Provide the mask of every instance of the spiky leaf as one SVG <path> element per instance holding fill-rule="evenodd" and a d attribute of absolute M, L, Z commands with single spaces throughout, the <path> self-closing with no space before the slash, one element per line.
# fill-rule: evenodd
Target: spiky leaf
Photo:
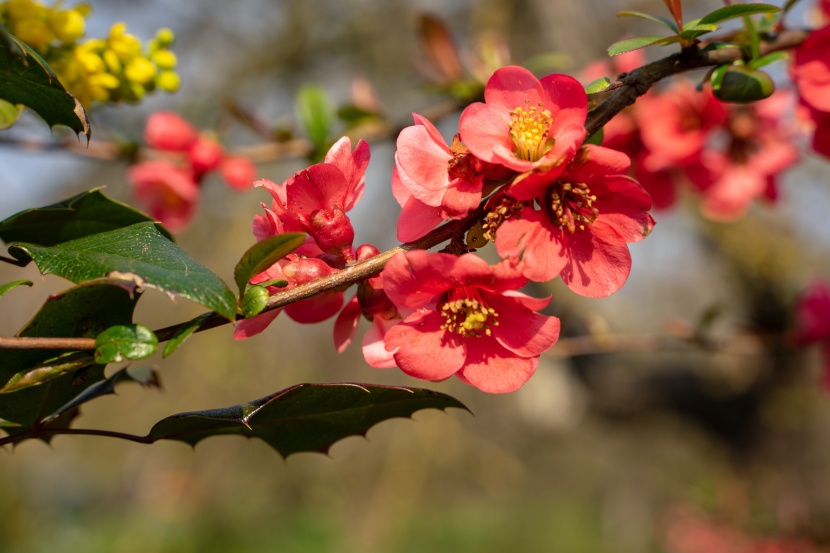
<path fill-rule="evenodd" d="M 104 195 L 100 189 L 93 189 L 51 205 L 22 211 L 0 222 L 0 239 L 7 243 L 18 241 L 49 246 L 95 234 L 129 226 L 141 222 L 154 221 L 151 217 L 126 205 L 111 199 Z M 157 223 L 158 230 L 172 241 L 172 236 L 164 227 Z"/>
<path fill-rule="evenodd" d="M 337 441 L 348 436 L 363 435 L 374 425 L 390 418 L 410 416 L 417 411 L 427 408 L 445 409 L 449 407 L 467 408 L 451 396 L 424 389 L 344 383 L 346 384 L 299 384 L 252 402 L 227 408 L 183 413 L 168 417 L 155 424 L 147 438 L 151 441 L 163 440 L 177 440 L 193 445 L 208 437 L 229 434 L 261 439 L 285 457 L 298 452 L 326 452 Z"/>

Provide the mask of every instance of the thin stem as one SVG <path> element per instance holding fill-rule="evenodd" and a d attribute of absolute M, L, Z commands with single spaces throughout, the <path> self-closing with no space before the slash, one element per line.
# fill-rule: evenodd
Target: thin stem
<path fill-rule="evenodd" d="M 60 429 L 36 429 L 29 432 L 14 435 L 10 435 L 0 439 L 0 447 L 7 445 L 45 436 L 64 435 L 88 435 L 115 438 L 145 444 L 150 444 L 156 441 L 149 436 L 140 436 L 119 432 L 103 430 L 90 429 L 58 428 Z"/>
<path fill-rule="evenodd" d="M 20 267 L 24 267 L 28 265 L 28 261 L 25 261 L 7 257 L 0 255 L 0 262 L 3 262 Z"/>

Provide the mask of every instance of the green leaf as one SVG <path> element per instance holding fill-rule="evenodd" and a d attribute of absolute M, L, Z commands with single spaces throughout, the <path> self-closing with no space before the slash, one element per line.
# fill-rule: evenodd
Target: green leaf
<path fill-rule="evenodd" d="M 157 351 L 158 339 L 150 328 L 139 324 L 119 325 L 108 328 L 96 337 L 95 346 L 95 362 L 100 364 L 117 363 L 126 360 L 136 360 L 148 357 Z"/>
<path fill-rule="evenodd" d="M 0 239 L 7 243 L 18 241 L 47 246 L 51 246 L 67 241 L 132 225 L 140 222 L 153 221 L 151 217 L 126 205 L 108 198 L 98 189 L 93 189 L 54 204 L 39 208 L 29 209 L 18 213 L 0 222 Z M 159 224 L 155 224 L 159 231 L 172 241 L 172 235 Z"/>
<path fill-rule="evenodd" d="M 256 285 L 252 285 L 247 288 L 244 295 L 242 303 L 242 312 L 245 318 L 250 318 L 260 313 L 266 307 L 270 294 L 266 287 Z"/>
<path fill-rule="evenodd" d="M 719 27 L 713 24 L 697 24 L 685 27 L 683 32 L 679 36 L 686 40 L 693 40 L 700 36 L 701 36 L 710 32 L 717 31 Z"/>
<path fill-rule="evenodd" d="M 754 3 L 748 4 L 735 4 L 717 9 L 700 19 L 700 24 L 712 24 L 735 18 L 762 13 L 773 13 L 781 11 L 781 8 L 770 4 Z"/>
<path fill-rule="evenodd" d="M 585 88 L 585 91 L 587 95 L 599 93 L 604 91 L 611 83 L 610 79 L 606 77 L 601 77 L 589 83 Z"/>
<path fill-rule="evenodd" d="M 80 363 L 40 385 L 33 386 L 3 395 L 0 401 L 0 418 L 18 424 L 24 429 L 34 424 L 44 415 L 53 412 L 76 396 L 88 386 L 103 378 L 103 366 L 95 365 L 90 352 L 73 354 L 59 350 L 4 350 L 0 356 L 0 387 L 5 386 L 12 378 L 19 378 L 32 370 L 51 364 L 75 361 Z M 96 281 L 86 283 L 49 298 L 32 320 L 16 334 L 23 337 L 84 337 L 93 338 L 110 326 L 131 323 L 133 310 L 138 297 L 126 283 Z"/>
<path fill-rule="evenodd" d="M 68 412 L 75 410 L 81 405 L 99 397 L 115 393 L 115 386 L 123 382 L 134 382 L 146 387 L 162 388 L 156 369 L 144 367 L 136 369 L 126 367 L 119 370 L 109 377 L 92 384 L 67 403 L 43 419 L 41 423 L 48 424 Z"/>
<path fill-rule="evenodd" d="M 234 268 L 234 278 L 240 293 L 244 291 L 251 278 L 259 274 L 303 244 L 306 238 L 304 233 L 286 233 L 270 237 L 258 242 L 246 250 Z"/>
<path fill-rule="evenodd" d="M 660 16 L 653 15 L 637 11 L 622 11 L 617 14 L 617 16 L 626 16 L 643 18 L 649 20 L 659 23 L 669 28 L 672 32 L 676 34 L 680 32 L 675 22 L 667 18 Z"/>
<path fill-rule="evenodd" d="M 49 273 L 57 275 L 77 283 L 105 276 L 131 280 L 141 287 L 158 289 L 172 296 L 181 296 L 203 305 L 230 320 L 236 316 L 236 299 L 233 293 L 220 278 L 188 256 L 186 252 L 160 234 L 152 223 L 146 222 L 61 243 L 51 247 L 22 243 L 10 244 L 9 253 L 17 259 L 33 258 L 42 273 Z"/>
<path fill-rule="evenodd" d="M 0 390 L 0 394 L 15 392 L 51 381 L 68 373 L 78 371 L 94 364 L 94 359 L 90 354 L 79 352 L 74 352 L 61 355 L 54 359 L 47 360 L 36 367 L 23 370 L 11 377 Z"/>
<path fill-rule="evenodd" d="M 16 105 L 0 98 L 0 129 L 7 129 L 14 125 L 18 118 L 22 110 Z"/>
<path fill-rule="evenodd" d="M 609 47 L 608 50 L 609 55 L 613 57 L 620 54 L 650 46 L 660 44 L 674 37 L 658 36 L 641 36 L 626 39 L 616 42 Z"/>
<path fill-rule="evenodd" d="M 328 140 L 335 118 L 335 111 L 325 89 L 314 85 L 305 85 L 298 90 L 295 100 L 295 107 L 299 121 L 318 153 L 323 152 L 328 145 Z"/>
<path fill-rule="evenodd" d="M 776 51 L 756 59 L 752 60 L 748 63 L 748 67 L 755 69 L 783 60 L 787 59 L 789 55 L 787 51 Z"/>
<path fill-rule="evenodd" d="M 25 285 L 30 287 L 33 285 L 32 281 L 26 280 L 18 280 L 0 285 L 0 296 L 2 296 L 7 292 L 13 288 L 20 285 Z"/>
<path fill-rule="evenodd" d="M 183 413 L 168 417 L 155 424 L 147 437 L 150 441 L 177 440 L 193 445 L 210 436 L 230 434 L 262 439 L 284 457 L 299 452 L 327 452 L 334 443 L 347 436 L 364 435 L 374 425 L 390 418 L 407 417 L 424 408 L 444 409 L 451 407 L 466 409 L 464 405 L 450 396 L 425 389 L 343 383 L 345 384 L 300 384 L 249 403 L 226 408 Z"/>
<path fill-rule="evenodd" d="M 202 324 L 213 316 L 214 312 L 208 312 L 194 318 L 181 326 L 166 344 L 163 350 L 162 357 L 165 358 L 172 354 L 188 338 L 199 329 Z"/>
<path fill-rule="evenodd" d="M 77 133 L 83 132 L 89 139 L 91 131 L 85 110 L 78 100 L 63 87 L 52 70 L 40 56 L 26 44 L 10 34 L 0 24 L 0 82 L 0 98 L 12 104 L 19 104 L 27 106 L 40 115 L 50 127 L 60 124 L 68 126 Z"/>

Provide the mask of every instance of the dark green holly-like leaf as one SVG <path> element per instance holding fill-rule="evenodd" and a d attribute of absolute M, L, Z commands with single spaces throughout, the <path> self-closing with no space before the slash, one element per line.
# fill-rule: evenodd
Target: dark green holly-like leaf
<path fill-rule="evenodd" d="M 677 37 L 655 36 L 641 36 L 626 39 L 616 42 L 607 49 L 610 56 L 614 56 L 631 51 L 654 45 L 665 44 L 677 41 Z"/>
<path fill-rule="evenodd" d="M 269 237 L 256 243 L 244 253 L 234 269 L 234 277 L 241 294 L 251 278 L 262 272 L 303 244 L 307 235 L 301 233 L 285 233 L 275 236 Z"/>
<path fill-rule="evenodd" d="M 20 285 L 25 285 L 30 287 L 33 285 L 32 281 L 26 280 L 18 280 L 0 285 L 0 296 L 2 296 L 7 292 L 13 288 Z"/>
<path fill-rule="evenodd" d="M 148 357 L 157 351 L 158 340 L 153 331 L 144 325 L 133 324 L 131 325 L 118 325 L 109 328 L 96 337 L 95 348 L 95 362 L 101 364 L 116 363 L 128 360 L 136 360 Z"/>
<path fill-rule="evenodd" d="M 108 198 L 98 188 L 82 193 L 61 202 L 40 208 L 30 209 L 20 212 L 0 222 L 0 238 L 7 243 L 18 241 L 46 246 L 50 246 L 91 235 L 129 226 L 140 222 L 153 221 L 152 218 L 126 205 Z M 171 234 L 158 223 L 157 228 L 168 238 L 172 240 Z"/>
<path fill-rule="evenodd" d="M 10 245 L 8 252 L 17 259 L 33 258 L 42 273 L 51 273 L 68 279 L 76 283 L 107 276 L 131 280 L 141 287 L 158 289 L 172 296 L 178 295 L 198 303 L 232 320 L 236 312 L 236 299 L 233 293 L 219 277 L 188 256 L 186 252 L 160 234 L 152 223 L 146 222 L 61 243 L 51 247 L 45 247 L 33 244 L 17 243 Z"/>
<path fill-rule="evenodd" d="M 151 441 L 164 440 L 177 440 L 193 445 L 208 437 L 229 434 L 262 439 L 284 457 L 299 452 L 326 452 L 336 442 L 348 436 L 363 435 L 374 425 L 390 418 L 410 416 L 417 411 L 427 408 L 445 409 L 449 407 L 466 408 L 462 403 L 448 395 L 424 389 L 355 384 L 299 384 L 250 403 L 226 408 L 177 414 L 156 423 L 147 438 Z"/>
<path fill-rule="evenodd" d="M 87 387 L 103 378 L 103 366 L 96 365 L 90 353 L 74 353 L 58 350 L 4 350 L 0 356 L 0 387 L 4 387 L 13 379 L 19 379 L 29 372 L 49 365 L 51 359 L 53 364 L 73 361 L 78 363 L 69 369 L 38 385 L 20 388 L 12 393 L 3 394 L 0 403 L 0 418 L 20 426 L 24 429 L 32 425 L 45 415 L 53 412 L 76 396 Z M 31 321 L 18 332 L 19 337 L 84 337 L 93 338 L 110 326 L 131 323 L 133 310 L 138 297 L 126 283 L 96 281 L 81 285 L 49 298 Z M 33 379 L 48 375 L 35 373 L 28 378 Z"/>
<path fill-rule="evenodd" d="M 720 8 L 708 14 L 699 20 L 699 24 L 715 24 L 727 20 L 760 13 L 772 13 L 781 11 L 781 8 L 770 4 L 754 3 L 748 4 L 734 4 Z"/>
<path fill-rule="evenodd" d="M 146 387 L 161 387 L 156 369 L 146 367 L 135 369 L 125 367 L 115 372 L 112 376 L 94 383 L 88 387 L 67 403 L 43 419 L 43 423 L 48 424 L 68 412 L 75 410 L 81 405 L 104 395 L 114 394 L 116 385 L 125 382 L 134 382 Z"/>
<path fill-rule="evenodd" d="M 88 137 L 92 136 L 86 113 L 81 103 L 63 87 L 52 70 L 40 56 L 19 39 L 7 33 L 6 29 L 0 25 L 0 98 L 12 104 L 19 104 L 27 106 L 40 115 L 50 127 L 59 124 L 71 127 L 77 134 L 82 132 Z"/>
<path fill-rule="evenodd" d="M 162 357 L 165 358 L 172 354 L 188 338 L 199 329 L 202 324 L 213 316 L 214 312 L 209 312 L 198 316 L 184 324 L 178 329 L 171 339 L 167 341 L 163 350 Z"/>

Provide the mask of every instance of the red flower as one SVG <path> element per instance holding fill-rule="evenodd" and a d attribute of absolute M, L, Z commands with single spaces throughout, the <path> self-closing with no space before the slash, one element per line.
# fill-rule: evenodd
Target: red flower
<path fill-rule="evenodd" d="M 411 241 L 421 237 L 442 221 L 462 218 L 478 206 L 481 200 L 484 179 L 505 176 L 500 171 L 476 158 L 461 142 L 460 135 L 456 135 L 451 146 L 447 145 L 440 133 L 428 120 L 417 114 L 413 114 L 416 124 L 403 130 L 397 139 L 396 165 L 393 177 L 393 192 L 403 209 L 398 222 L 398 238 L 402 241 Z"/>
<path fill-rule="evenodd" d="M 338 256 L 346 262 L 353 260 L 352 246 L 354 231 L 346 212 L 354 206 L 362 195 L 365 179 L 364 175 L 369 157 L 368 145 L 361 140 L 352 153 L 349 139 L 344 137 L 333 146 L 326 157 L 328 161 L 314 165 L 297 173 L 280 185 L 264 178 L 254 184 L 266 188 L 274 199 L 272 205 L 273 215 L 282 222 L 286 231 L 299 231 L 308 233 L 316 242 L 323 252 Z"/>
<path fill-rule="evenodd" d="M 830 24 L 812 32 L 808 38 L 800 45 L 794 49 L 794 60 L 791 69 L 791 75 L 798 88 L 800 94 L 805 103 L 814 109 L 825 112 L 830 112 Z"/>
<path fill-rule="evenodd" d="M 807 113 L 815 125 L 815 131 L 813 139 L 813 147 L 815 151 L 830 158 L 830 24 L 815 31 L 799 46 L 794 51 L 794 61 L 791 68 L 791 76 L 797 87 L 802 101 L 809 109 Z M 830 8 L 823 4 L 825 9 L 830 17 Z"/>
<path fill-rule="evenodd" d="M 534 313 L 548 304 L 549 299 L 535 299 L 515 291 L 527 282 L 504 263 L 492 267 L 472 253 L 460 257 L 417 250 L 396 255 L 387 264 L 382 273 L 384 291 L 399 309 L 413 309 L 413 313 L 387 331 L 384 338 L 386 350 L 392 352 L 396 365 L 410 376 L 435 381 L 443 380 L 453 375 L 485 392 L 500 393 L 514 391 L 523 385 L 535 371 L 539 355 L 555 344 L 559 334 L 559 319 Z"/>
<path fill-rule="evenodd" d="M 530 202 L 516 215 L 511 216 L 497 228 L 496 244 L 499 254 L 514 261 L 523 275 L 534 281 L 546 281 L 560 275 L 568 287 L 579 294 L 590 297 L 605 297 L 617 291 L 624 283 L 630 271 L 631 261 L 627 243 L 639 241 L 650 233 L 655 221 L 648 212 L 651 207 L 651 198 L 638 183 L 626 175 L 630 164 L 628 157 L 617 151 L 586 144 L 564 171 L 536 200 L 541 209 L 536 210 Z"/>
<path fill-rule="evenodd" d="M 175 113 L 162 111 L 154 113 L 148 118 L 145 130 L 144 139 L 149 147 L 161 150 L 183 152 L 187 151 L 195 144 L 199 137 L 198 131 L 188 122 Z"/>
<path fill-rule="evenodd" d="M 830 392 L 830 287 L 825 282 L 817 281 L 812 284 L 796 306 L 796 329 L 794 335 L 794 341 L 797 346 L 804 346 L 816 343 L 821 344 L 824 363 L 824 368 L 822 380 L 822 386 Z"/>
<path fill-rule="evenodd" d="M 238 190 L 246 190 L 252 187 L 255 177 L 256 170 L 253 164 L 246 158 L 235 156 L 227 156 L 222 161 L 219 167 L 219 171 L 226 183 L 232 188 Z"/>
<path fill-rule="evenodd" d="M 133 187 L 133 192 L 137 200 L 147 205 L 150 214 L 161 222 L 172 232 L 177 232 L 183 229 L 189 222 L 194 212 L 199 196 L 199 188 L 191 173 L 164 161 L 150 161 L 133 165 L 127 172 L 127 177 Z"/>
<path fill-rule="evenodd" d="M 727 114 L 723 104 L 716 99 L 709 89 L 698 93 L 690 81 L 676 81 L 664 94 L 647 96 L 637 111 L 642 140 L 649 153 L 643 160 L 642 166 L 646 171 L 655 172 L 678 166 L 687 166 L 696 163 L 712 132 L 724 124 Z"/>
<path fill-rule="evenodd" d="M 534 172 L 561 171 L 585 139 L 584 125 L 587 115 L 587 96 L 578 81 L 568 75 L 550 75 L 539 80 L 523 67 L 509 66 L 497 70 L 488 81 L 485 90 L 485 103 L 473 103 L 463 111 L 459 123 L 460 133 L 471 153 L 483 161 L 504 166 L 521 173 Z"/>

